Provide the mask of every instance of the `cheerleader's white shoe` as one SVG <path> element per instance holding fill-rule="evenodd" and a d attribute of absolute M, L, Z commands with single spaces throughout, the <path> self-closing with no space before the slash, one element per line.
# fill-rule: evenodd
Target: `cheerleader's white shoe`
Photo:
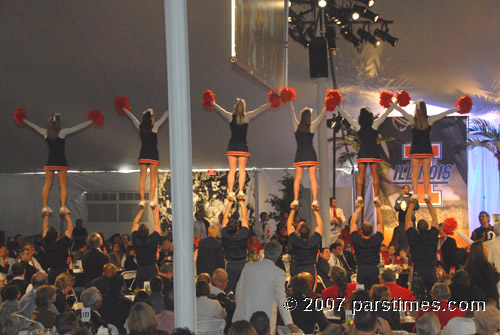
<path fill-rule="evenodd" d="M 319 210 L 319 204 L 317 200 L 314 200 L 312 203 L 312 209 L 315 210 Z"/>
<path fill-rule="evenodd" d="M 237 195 L 238 200 L 245 200 L 245 193 L 243 191 L 239 191 Z"/>
<path fill-rule="evenodd" d="M 69 214 L 71 213 L 69 209 L 65 207 L 61 207 L 60 210 L 60 215 L 64 215 Z"/>
<path fill-rule="evenodd" d="M 159 206 L 157 202 L 153 200 L 154 201 L 150 201 L 149 206 L 150 206 L 152 210 L 154 210 Z"/>
<path fill-rule="evenodd" d="M 425 193 L 424 195 L 424 199 L 426 200 L 430 200 L 431 199 L 429 194 Z"/>
<path fill-rule="evenodd" d="M 418 194 L 413 194 L 411 197 L 412 200 L 418 200 Z"/>
<path fill-rule="evenodd" d="M 227 199 L 230 201 L 234 201 L 235 197 L 235 193 L 233 192 L 229 192 L 227 196 Z"/>
<path fill-rule="evenodd" d="M 54 211 L 49 207 L 43 207 L 41 211 L 42 214 L 45 215 L 52 213 Z"/>
<path fill-rule="evenodd" d="M 360 196 L 358 196 L 356 200 L 356 203 L 363 204 L 364 202 L 363 198 Z"/>
<path fill-rule="evenodd" d="M 146 202 L 147 201 L 143 200 L 139 202 L 138 207 L 141 208 L 145 207 L 146 206 Z"/>
<path fill-rule="evenodd" d="M 299 205 L 299 201 L 298 200 L 294 200 L 291 204 L 290 207 L 293 208 L 298 208 Z"/>
<path fill-rule="evenodd" d="M 377 195 L 375 198 L 374 196 L 373 202 L 376 204 L 380 203 L 380 199 Z"/>

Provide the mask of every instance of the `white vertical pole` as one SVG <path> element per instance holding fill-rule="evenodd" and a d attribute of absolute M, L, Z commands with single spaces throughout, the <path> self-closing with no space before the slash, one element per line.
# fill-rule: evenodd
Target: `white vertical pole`
<path fill-rule="evenodd" d="M 193 209 L 192 188 L 192 152 L 191 135 L 189 65 L 187 20 L 187 0 L 164 0 L 168 82 L 168 91 L 170 134 L 169 138 L 170 144 L 171 187 L 172 199 L 173 229 L 174 249 L 175 247 L 174 269 L 175 327 L 185 327 L 196 332 L 196 317 L 194 279 L 193 236 L 192 213 Z"/>
<path fill-rule="evenodd" d="M 329 164 L 328 153 L 327 130 L 325 122 L 318 126 L 318 156 L 320 164 L 319 169 L 318 192 L 318 199 L 320 206 L 320 213 L 324 224 L 323 231 L 323 246 L 329 246 L 330 238 L 329 202 Z M 326 90 L 326 78 L 317 78 L 317 104 L 316 108 L 318 115 L 323 110 Z"/>

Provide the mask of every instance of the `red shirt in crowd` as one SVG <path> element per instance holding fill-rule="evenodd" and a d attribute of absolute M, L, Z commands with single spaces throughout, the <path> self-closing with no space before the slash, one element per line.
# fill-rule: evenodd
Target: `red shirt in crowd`
<path fill-rule="evenodd" d="M 402 300 L 408 300 L 412 301 L 417 299 L 413 296 L 413 295 L 410 289 L 405 288 L 395 283 L 385 283 L 386 286 L 390 288 L 392 298 L 396 299 L 400 298 Z"/>
<path fill-rule="evenodd" d="M 336 284 L 326 289 L 321 292 L 321 297 L 323 301 L 327 301 L 325 300 L 329 298 L 335 299 L 340 296 L 339 295 L 339 286 Z M 357 282 L 352 282 L 354 283 L 348 283 L 346 289 L 345 296 L 346 300 L 349 300 L 351 295 L 356 289 Z"/>

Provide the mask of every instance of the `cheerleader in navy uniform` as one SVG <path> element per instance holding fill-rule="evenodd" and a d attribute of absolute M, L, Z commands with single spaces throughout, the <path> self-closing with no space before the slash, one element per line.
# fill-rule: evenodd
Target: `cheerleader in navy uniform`
<path fill-rule="evenodd" d="M 423 166 L 424 200 L 430 200 L 430 197 L 428 193 L 430 184 L 430 172 L 431 162 L 434 155 L 430 138 L 431 128 L 433 123 L 443 118 L 447 115 L 460 111 L 460 108 L 451 109 L 436 115 L 431 116 L 427 116 L 427 113 L 425 101 L 421 100 L 416 102 L 415 114 L 412 116 L 399 106 L 395 108 L 402 113 L 405 119 L 407 119 L 412 127 L 412 142 L 409 156 L 411 160 L 412 174 L 412 182 L 413 192 L 412 199 L 418 199 L 418 182 L 420 167 L 421 163 Z"/>
<path fill-rule="evenodd" d="M 43 203 L 42 214 L 47 215 L 54 211 L 48 207 L 48 199 L 56 170 L 59 181 L 61 206 L 60 211 L 60 215 L 65 215 L 71 212 L 66 208 L 67 190 L 67 172 L 69 168 L 67 162 L 65 154 L 65 138 L 69 135 L 83 129 L 93 123 L 100 126 L 104 120 L 101 111 L 94 110 L 88 113 L 89 120 L 71 128 L 65 128 L 61 129 L 61 118 L 59 113 L 54 113 L 49 117 L 47 129 L 42 128 L 27 119 L 25 111 L 19 108 L 14 115 L 17 123 L 21 125 L 25 124 L 29 126 L 44 137 L 49 149 L 48 161 L 44 167 L 45 173 L 45 183 L 42 192 L 42 199 Z"/>
<path fill-rule="evenodd" d="M 231 131 L 231 136 L 226 154 L 228 160 L 229 172 L 227 177 L 228 189 L 228 198 L 234 201 L 235 194 L 233 191 L 235 181 L 236 167 L 238 166 L 239 175 L 238 182 L 238 187 L 239 191 L 237 196 L 240 200 L 245 198 L 244 188 L 246 176 L 246 167 L 248 159 L 250 155 L 247 142 L 247 131 L 249 121 L 271 106 L 271 103 L 267 103 L 254 110 L 246 112 L 246 103 L 244 99 L 237 98 L 233 107 L 233 113 L 229 112 L 216 104 L 211 91 L 204 92 L 204 106 L 210 109 L 210 105 L 218 111 L 229 123 Z M 212 94 L 212 99 L 207 103 L 205 100 L 205 94 Z"/>
<path fill-rule="evenodd" d="M 374 203 L 380 202 L 379 194 L 380 186 L 380 180 L 378 174 L 378 168 L 381 161 L 380 157 L 379 146 L 377 142 L 378 134 L 378 129 L 397 104 L 393 103 L 380 117 L 375 118 L 369 107 L 364 107 L 360 109 L 360 114 L 357 122 L 339 105 L 339 112 L 353 127 L 358 133 L 360 142 L 360 146 L 356 162 L 358 165 L 358 175 L 356 183 L 358 196 L 356 202 L 363 203 L 363 188 L 367 165 L 369 165 L 372 177 L 372 181 L 374 192 Z"/>
<path fill-rule="evenodd" d="M 155 122 L 155 115 L 152 109 L 147 109 L 142 113 L 143 117 L 141 123 L 130 111 L 130 107 L 125 97 L 117 97 L 115 101 L 118 113 L 122 111 L 129 117 L 135 127 L 139 132 L 142 143 L 138 162 L 140 170 L 140 177 L 139 188 L 140 198 L 139 207 L 145 207 L 146 203 L 144 194 L 145 194 L 146 179 L 148 168 L 150 172 L 150 207 L 154 210 L 158 205 L 155 199 L 155 195 L 157 183 L 157 176 L 159 164 L 158 137 L 157 133 L 162 124 L 168 119 L 168 111 L 165 112 L 160 119 Z"/>
<path fill-rule="evenodd" d="M 315 130 L 325 118 L 327 113 L 326 108 L 324 108 L 318 117 L 312 122 L 312 109 L 306 107 L 301 112 L 300 121 L 297 119 L 292 102 L 289 99 L 286 103 L 291 118 L 292 126 L 294 131 L 297 144 L 297 148 L 295 158 L 293 165 L 295 168 L 294 191 L 294 200 L 291 205 L 294 208 L 298 207 L 299 202 L 298 200 L 301 182 L 303 175 L 304 168 L 308 168 L 310 182 L 311 186 L 311 190 L 313 197 L 312 207 L 317 210 L 319 206 L 317 199 L 318 182 L 317 181 L 316 171 L 319 164 L 313 144 L 313 139 Z"/>

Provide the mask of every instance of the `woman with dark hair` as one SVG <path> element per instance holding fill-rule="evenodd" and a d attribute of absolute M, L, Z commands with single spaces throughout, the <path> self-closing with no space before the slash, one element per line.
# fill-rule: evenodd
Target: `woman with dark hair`
<path fill-rule="evenodd" d="M 31 319 L 38 322 L 42 323 L 45 328 L 52 328 L 56 323 L 56 319 L 57 315 L 50 307 L 56 300 L 56 290 L 55 286 L 51 285 L 43 285 L 36 290 L 35 297 L 35 306 L 32 313 Z"/>
<path fill-rule="evenodd" d="M 168 119 L 168 111 L 165 112 L 160 119 L 155 122 L 155 115 L 152 109 L 148 109 L 142 112 L 143 117 L 141 123 L 129 110 L 128 101 L 125 108 L 124 105 L 118 112 L 123 111 L 130 119 L 135 127 L 139 132 L 142 144 L 138 162 L 140 170 L 140 177 L 139 188 L 140 198 L 139 207 L 145 207 L 146 203 L 145 198 L 145 191 L 147 172 L 149 167 L 150 175 L 150 192 L 149 197 L 150 201 L 149 205 L 153 208 L 157 207 L 158 205 L 155 200 L 155 195 L 157 183 L 157 175 L 159 164 L 158 137 L 157 133 L 162 124 Z"/>
<path fill-rule="evenodd" d="M 54 305 L 59 312 L 60 313 L 71 310 L 67 300 L 69 292 L 71 292 L 75 283 L 75 278 L 71 275 L 64 273 L 60 273 L 57 277 L 55 281 L 56 293 L 56 299 Z"/>
<path fill-rule="evenodd" d="M 121 243 L 115 242 L 112 247 L 112 249 L 108 256 L 109 262 L 115 265 L 116 267 L 121 268 L 122 266 L 122 260 L 124 256 L 122 251 L 122 247 Z"/>
<path fill-rule="evenodd" d="M 291 118 L 292 126 L 297 144 L 297 148 L 295 158 L 293 165 L 295 168 L 294 191 L 294 200 L 291 207 L 298 207 L 299 203 L 298 199 L 304 168 L 308 169 L 311 191 L 313 198 L 312 206 L 315 210 L 319 208 L 317 197 L 318 187 L 316 172 L 319 164 L 313 143 L 314 132 L 326 117 L 327 111 L 325 107 L 313 122 L 312 120 L 312 109 L 307 107 L 302 110 L 300 116 L 300 121 L 297 119 L 292 101 L 286 103 Z"/>
<path fill-rule="evenodd" d="M 231 136 L 226 154 L 228 160 L 229 172 L 227 177 L 228 189 L 228 198 L 234 199 L 235 195 L 233 189 L 237 164 L 239 173 L 238 184 L 239 191 L 237 196 L 244 199 L 245 195 L 244 190 L 246 175 L 246 167 L 248 159 L 250 155 L 247 142 L 247 131 L 249 121 L 267 109 L 271 104 L 267 103 L 254 110 L 247 112 L 245 99 L 236 98 L 233 108 L 233 112 L 228 112 L 213 101 L 210 103 L 229 123 L 231 131 Z"/>
<path fill-rule="evenodd" d="M 480 288 L 487 299 L 491 299 L 498 303 L 499 293 L 496 285 L 500 278 L 500 275 L 492 264 L 488 261 L 489 249 L 483 241 L 479 240 L 471 244 L 470 252 L 465 265 L 465 270 L 469 276 L 471 284 Z"/>
<path fill-rule="evenodd" d="M 61 117 L 59 113 L 54 113 L 48 118 L 48 129 L 41 128 L 27 119 L 24 110 L 18 110 L 14 116 L 18 124 L 25 124 L 32 128 L 41 135 L 43 136 L 48 146 L 49 152 L 47 163 L 44 167 L 45 173 L 45 183 L 42 192 L 42 199 L 43 203 L 42 214 L 51 213 L 52 209 L 48 207 L 48 201 L 55 173 L 57 171 L 59 181 L 61 206 L 59 214 L 64 215 L 70 211 L 66 208 L 67 188 L 67 177 L 68 165 L 65 154 L 65 138 L 69 135 L 83 129 L 91 124 L 100 125 L 104 119 L 100 111 L 95 111 L 89 112 L 88 116 L 89 120 L 70 128 L 62 128 L 61 123 Z M 22 116 L 19 116 L 19 111 L 23 112 Z"/>
<path fill-rule="evenodd" d="M 339 106 L 339 112 L 353 127 L 358 132 L 360 145 L 356 162 L 358 165 L 358 175 L 356 183 L 358 196 L 356 201 L 362 203 L 364 194 L 363 189 L 367 166 L 370 165 L 374 195 L 373 202 L 380 202 L 379 194 L 380 186 L 380 180 L 378 174 L 378 168 L 381 161 L 379 146 L 377 142 L 378 134 L 378 129 L 396 106 L 398 104 L 393 104 L 379 117 L 375 118 L 370 108 L 366 107 L 361 108 L 359 116 L 357 121 L 352 118 L 353 117 L 344 111 L 343 107 Z"/>
<path fill-rule="evenodd" d="M 412 142 L 409 156 L 411 160 L 413 193 L 412 198 L 417 199 L 418 197 L 418 182 L 420 171 L 420 165 L 423 164 L 424 199 L 430 199 L 429 193 L 430 179 L 430 168 L 432 159 L 434 155 L 430 138 L 432 124 L 448 115 L 460 110 L 460 108 L 451 109 L 436 115 L 430 116 L 427 115 L 427 110 L 425 101 L 419 99 L 416 103 L 414 116 L 412 116 L 399 106 L 395 108 L 402 113 L 404 118 L 407 119 L 412 127 Z"/>

